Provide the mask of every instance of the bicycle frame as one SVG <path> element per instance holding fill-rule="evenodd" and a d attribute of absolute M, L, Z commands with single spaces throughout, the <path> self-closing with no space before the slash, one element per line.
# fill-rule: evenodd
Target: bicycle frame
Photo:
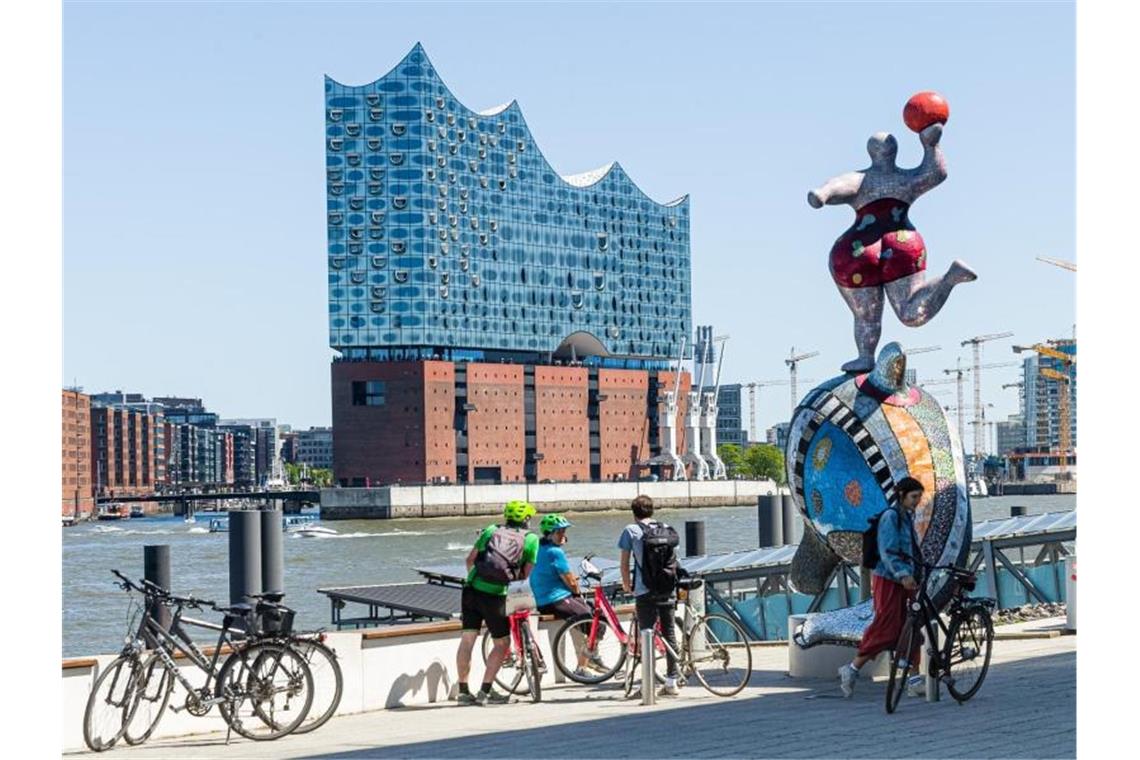
<path fill-rule="evenodd" d="M 172 616 L 168 632 L 147 611 L 140 626 L 140 637 L 147 641 L 176 679 L 190 695 L 201 692 L 209 693 L 209 687 L 218 674 L 218 665 L 224 644 L 229 644 L 232 650 L 238 651 L 230 634 L 230 622 L 228 614 L 222 626 L 217 626 L 201 621 L 187 619 L 185 622 L 193 626 L 220 630 L 219 637 L 212 656 L 208 659 L 189 635 L 183 626 L 183 606 L 178 604 Z M 172 657 L 173 652 L 179 652 L 188 659 L 200 670 L 206 674 L 205 685 L 196 688 L 182 673 Z M 217 696 L 201 701 L 205 708 L 224 700 Z"/>

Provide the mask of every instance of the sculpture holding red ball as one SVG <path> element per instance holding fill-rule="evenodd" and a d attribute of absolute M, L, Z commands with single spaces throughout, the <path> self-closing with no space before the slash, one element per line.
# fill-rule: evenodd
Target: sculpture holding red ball
<path fill-rule="evenodd" d="M 956 285 L 976 279 L 976 274 L 963 261 L 955 260 L 943 276 L 926 279 L 927 252 L 924 240 L 907 217 L 914 200 L 943 182 L 947 176 L 945 161 L 939 142 L 950 112 L 948 102 L 935 92 L 919 92 L 907 102 L 902 115 L 907 127 L 918 133 L 925 152 L 920 165 L 907 170 L 896 165 L 898 143 L 892 134 L 880 132 L 872 135 L 866 146 L 871 158 L 871 167 L 836 176 L 808 194 L 809 204 L 816 209 L 826 205 L 849 205 L 856 211 L 855 223 L 833 244 L 828 263 L 835 284 L 854 316 L 854 336 L 859 356 L 843 365 L 842 370 L 857 373 L 871 371 L 880 334 L 884 302 L 888 302 L 900 321 L 911 328 L 923 325 L 937 314 Z"/>

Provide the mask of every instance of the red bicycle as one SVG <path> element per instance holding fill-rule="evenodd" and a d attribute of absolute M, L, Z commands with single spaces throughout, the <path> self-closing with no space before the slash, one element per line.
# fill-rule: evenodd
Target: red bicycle
<path fill-rule="evenodd" d="M 630 639 L 633 634 L 624 630 L 618 616 L 601 585 L 601 572 L 590 560 L 593 555 L 588 555 L 581 561 L 581 578 L 593 582 L 593 613 L 580 615 L 567 620 L 557 632 L 552 643 L 556 667 L 568 678 L 578 683 L 589 685 L 603 683 L 620 671 L 630 651 Z M 663 662 L 664 646 L 659 641 L 658 648 Z M 573 662 L 566 662 L 571 652 L 574 656 Z M 636 625 L 631 623 L 630 631 L 636 631 Z"/>
<path fill-rule="evenodd" d="M 541 678 L 546 669 L 544 660 L 529 624 L 530 608 L 522 608 L 514 611 L 508 617 L 510 628 L 510 648 L 495 678 L 495 683 L 507 692 L 513 694 L 530 693 L 533 702 L 541 702 Z M 485 664 L 493 647 L 493 641 L 488 630 L 484 635 L 481 648 Z M 524 689 L 522 682 L 525 678 L 526 683 Z"/>

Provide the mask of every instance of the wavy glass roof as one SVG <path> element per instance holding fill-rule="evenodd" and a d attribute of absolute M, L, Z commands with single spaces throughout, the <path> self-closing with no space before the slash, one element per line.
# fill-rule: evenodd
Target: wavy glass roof
<path fill-rule="evenodd" d="M 691 330 L 689 212 L 687 195 L 663 205 L 646 196 L 615 161 L 591 172 L 561 177 L 541 154 L 515 101 L 479 113 L 460 103 L 440 79 L 419 44 L 395 68 L 371 83 L 352 87 L 325 77 L 330 345 L 353 358 L 366 358 L 380 349 L 552 352 L 571 334 L 584 331 L 596 337 L 609 355 L 667 359 Z"/>

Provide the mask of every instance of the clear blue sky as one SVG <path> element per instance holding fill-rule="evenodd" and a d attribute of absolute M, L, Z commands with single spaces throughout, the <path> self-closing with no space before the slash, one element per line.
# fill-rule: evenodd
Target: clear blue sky
<path fill-rule="evenodd" d="M 921 329 L 905 328 L 888 312 L 883 336 L 911 346 L 941 344 L 943 351 L 915 356 L 911 365 L 927 378 L 970 354 L 957 344 L 974 335 L 1012 330 L 1018 343 L 1070 335 L 1074 319 L 1075 275 L 1033 260 L 1035 255 L 1075 258 L 1075 16 L 1073 3 L 614 4 L 163 4 L 68 2 L 64 14 L 64 383 L 77 382 L 91 392 L 119 388 L 154 395 L 197 395 L 223 416 L 270 416 L 299 427 L 330 423 L 326 288 L 323 75 L 356 85 L 385 74 L 419 40 L 445 81 L 465 105 L 478 109 L 517 99 L 544 154 L 563 175 L 618 160 L 647 194 L 660 201 L 691 194 L 694 321 L 730 335 L 723 382 L 787 377 L 783 361 L 790 347 L 822 353 L 801 366 L 801 378 L 829 378 L 853 354 L 850 317 L 826 272 L 829 246 L 852 220 L 847 207 L 809 208 L 805 193 L 836 173 L 866 166 L 865 140 L 874 131 L 891 130 L 900 140 L 900 164 L 918 163 L 921 146 L 901 122 L 901 105 L 917 90 L 938 89 L 952 106 L 943 142 L 950 179 L 915 204 L 911 217 L 927 241 L 931 271 L 940 273 L 957 256 L 974 265 L 981 279 L 958 289 L 937 319 Z M 989 371 L 983 389 L 999 420 L 1016 410 L 1016 390 L 999 390 L 1019 369 Z M 758 420 L 763 429 L 789 416 L 789 390 L 779 387 L 763 391 Z M 988 344 L 986 362 L 1014 360 L 1009 340 Z"/>

